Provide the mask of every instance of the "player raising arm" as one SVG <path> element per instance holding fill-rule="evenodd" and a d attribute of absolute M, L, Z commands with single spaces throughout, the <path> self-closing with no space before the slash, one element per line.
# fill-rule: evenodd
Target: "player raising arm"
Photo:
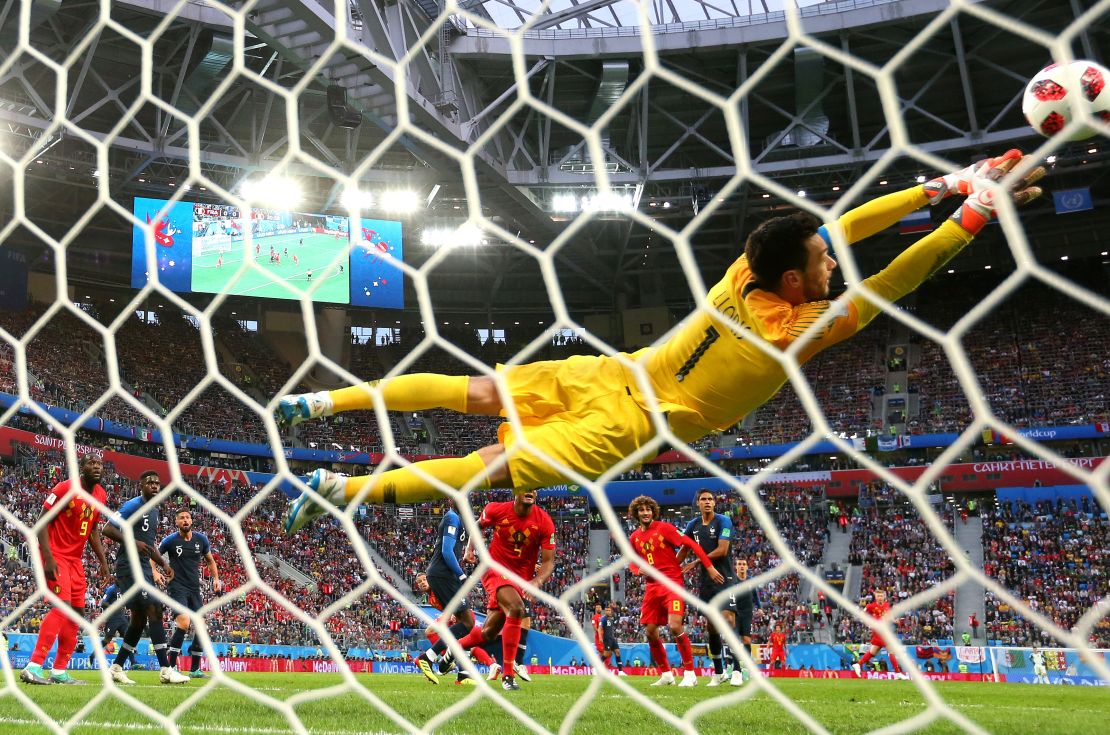
<path fill-rule="evenodd" d="M 493 531 L 488 551 L 491 559 L 537 587 L 543 586 L 554 571 L 555 545 L 555 527 L 550 515 L 536 505 L 536 491 L 530 489 L 517 494 L 513 501 L 489 503 L 479 519 L 479 526 Z M 492 567 L 483 576 L 482 583 L 487 595 L 488 612 L 484 627 L 475 629 L 458 643 L 466 651 L 501 634 L 503 640 L 502 661 L 505 668 L 502 684 L 506 691 L 519 690 L 515 672 L 515 663 L 523 619 L 526 613 L 525 600 L 531 596 L 507 576 Z M 463 559 L 469 563 L 477 562 L 471 538 Z M 510 664 L 514 666 L 513 672 L 508 671 Z"/>
<path fill-rule="evenodd" d="M 108 496 L 100 483 L 103 470 L 102 459 L 90 452 L 82 457 L 79 466 L 80 478 L 61 482 L 53 487 L 43 503 L 44 516 L 57 505 L 66 508 L 51 517 L 38 531 L 39 557 L 47 584 L 53 593 L 73 610 L 65 612 L 54 606 L 43 619 L 29 663 L 20 673 L 20 681 L 31 684 L 86 684 L 81 680 L 71 677 L 65 669 L 77 644 L 79 628 L 74 616 L 84 616 L 87 579 L 82 557 L 88 542 L 97 558 L 99 575 L 106 579 L 108 568 L 98 526 L 99 512 L 92 501 L 104 505 Z M 56 639 L 58 646 L 51 674 L 47 675 L 42 666 Z"/>
<path fill-rule="evenodd" d="M 521 422 L 501 424 L 498 442 L 461 458 L 435 459 L 369 476 L 348 478 L 317 469 L 307 483 L 318 495 L 304 494 L 291 502 L 284 521 L 285 532 L 292 533 L 326 512 L 317 499 L 341 507 L 354 500 L 371 503 L 415 503 L 437 498 L 439 488 L 427 476 L 449 487 L 513 487 L 518 491 L 564 483 L 563 466 L 592 479 L 639 451 L 657 435 L 652 412 L 658 410 L 679 440 L 689 442 L 731 426 L 773 397 L 788 380 L 783 364 L 748 338 L 753 334 L 782 351 L 788 349 L 819 317 L 835 316 L 810 336 L 797 356 L 801 362 L 862 330 L 881 310 L 861 293 L 829 300 L 829 279 L 837 264 L 829 254 L 834 228 L 851 244 L 887 228 L 911 212 L 954 193 L 968 196 L 950 220 L 906 249 L 886 268 L 863 282 L 869 292 L 891 301 L 903 298 L 968 245 L 995 213 L 993 184 L 1022 160 L 1017 151 L 870 202 L 825 225 L 804 212 L 765 221 L 748 238 L 744 252 L 705 296 L 711 307 L 691 314 L 666 342 L 624 356 L 574 356 L 561 360 L 498 367 Z M 287 425 L 344 411 L 374 408 L 370 389 L 379 389 L 386 410 L 413 411 L 442 408 L 478 415 L 507 415 L 494 378 L 419 373 L 337 390 L 282 397 L 275 407 L 276 420 Z M 1013 200 L 1020 206 L 1042 193 L 1031 184 L 1045 173 L 1039 167 L 1014 185 Z M 640 365 L 657 403 L 654 407 L 629 368 L 630 361 Z M 519 431 L 542 455 L 517 443 Z"/>
<path fill-rule="evenodd" d="M 630 503 L 629 516 L 640 525 L 630 536 L 631 545 L 640 557 L 679 587 L 683 587 L 683 574 L 675 553 L 676 547 L 683 546 L 693 551 L 706 569 L 709 579 L 715 584 L 723 584 L 725 579 L 701 547 L 691 538 L 681 535 L 673 525 L 659 520 L 660 512 L 658 502 L 647 496 L 639 496 Z M 666 624 L 681 656 L 684 671 L 681 687 L 693 687 L 697 682 L 693 661 L 692 646 L 684 627 L 685 600 L 668 585 L 649 576 L 646 583 L 641 613 L 641 624 L 646 625 L 646 633 L 654 665 L 663 670 L 662 677 L 651 686 L 672 685 L 676 683 L 659 632 L 659 626 Z M 643 574 L 635 562 L 630 567 L 632 574 Z"/>

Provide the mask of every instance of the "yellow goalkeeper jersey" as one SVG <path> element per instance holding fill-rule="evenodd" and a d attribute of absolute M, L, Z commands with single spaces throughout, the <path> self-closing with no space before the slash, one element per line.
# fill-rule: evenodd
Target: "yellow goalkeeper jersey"
<path fill-rule="evenodd" d="M 788 379 L 782 365 L 746 336 L 751 332 L 779 350 L 785 350 L 819 318 L 831 311 L 830 320 L 808 337 L 797 356 L 801 362 L 858 332 L 875 318 L 880 309 L 861 295 L 793 305 L 773 293 L 757 287 L 746 257 L 739 257 L 707 295 L 713 311 L 700 310 L 692 314 L 670 339 L 658 346 L 638 351 L 631 356 L 646 368 L 662 411 L 668 412 L 668 421 L 678 437 L 689 442 L 713 430 L 724 430 L 773 397 Z M 954 222 L 946 222 L 899 255 L 889 266 L 863 282 L 868 290 L 893 302 L 910 292 L 970 242 L 973 236 Z M 834 226 L 841 227 L 849 244 L 888 227 L 928 202 L 922 187 L 916 187 L 877 199 L 844 215 Z M 643 408 L 650 408 L 637 388 L 632 393 Z M 830 241 L 826 226 L 820 234 Z"/>

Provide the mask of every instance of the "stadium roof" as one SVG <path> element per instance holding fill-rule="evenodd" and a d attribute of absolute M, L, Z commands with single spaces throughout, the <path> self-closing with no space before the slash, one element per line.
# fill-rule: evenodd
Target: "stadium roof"
<path fill-rule="evenodd" d="M 626 0 L 551 0 L 542 16 L 530 25 L 531 29 L 618 28 L 637 27 L 640 22 L 640 5 Z M 651 25 L 664 25 L 740 18 L 783 12 L 784 0 L 656 0 L 643 8 Z M 486 0 L 482 2 L 464 2 L 463 6 L 475 13 L 479 7 L 497 26 L 508 29 L 519 28 L 535 15 L 541 6 L 540 0 Z M 890 0 L 849 0 L 845 2 L 831 2 L 827 0 L 798 0 L 797 6 L 831 5 L 848 7 L 881 3 Z"/>

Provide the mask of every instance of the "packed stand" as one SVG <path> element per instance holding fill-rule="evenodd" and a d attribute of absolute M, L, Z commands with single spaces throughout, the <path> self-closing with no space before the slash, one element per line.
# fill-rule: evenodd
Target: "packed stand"
<path fill-rule="evenodd" d="M 983 509 L 984 572 L 996 580 L 1018 598 L 1065 630 L 1070 630 L 1087 611 L 1110 593 L 1106 570 L 1110 561 L 1110 527 L 1105 512 L 1087 496 L 1079 500 L 1000 503 L 996 509 Z M 1030 646 L 1058 646 L 1058 642 L 1021 615 L 988 589 L 985 621 L 988 638 L 1007 645 Z M 1095 626 L 1090 641 L 1099 648 L 1110 648 L 1110 622 L 1103 618 Z"/>
<path fill-rule="evenodd" d="M 949 554 L 936 540 L 932 532 L 905 498 L 879 482 L 861 488 L 857 513 L 853 512 L 849 564 L 862 566 L 861 595 L 869 599 L 873 589 L 885 590 L 892 606 L 943 582 L 954 574 L 954 566 Z M 955 592 L 949 592 L 937 599 L 901 616 L 894 627 L 903 640 L 908 643 L 952 638 L 955 598 Z M 844 615 L 837 632 L 840 640 L 847 642 L 864 640 L 865 627 L 853 618 Z M 935 508 L 950 533 L 953 527 L 954 507 L 942 506 Z"/>

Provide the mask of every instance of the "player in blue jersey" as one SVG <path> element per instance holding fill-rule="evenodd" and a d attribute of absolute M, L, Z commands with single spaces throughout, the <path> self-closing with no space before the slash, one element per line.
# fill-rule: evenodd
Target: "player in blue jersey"
<path fill-rule="evenodd" d="M 162 615 L 163 607 L 145 588 L 140 587 L 135 574 L 137 570 L 150 588 L 173 577 L 173 570 L 158 551 L 156 537 L 161 516 L 158 506 L 149 504 L 162 488 L 157 471 L 145 471 L 140 477 L 140 495 L 125 502 L 103 528 L 103 536 L 121 544 L 117 553 L 115 575 L 120 595 L 124 597 L 131 616 L 122 645 L 111 668 L 112 681 L 122 684 L 134 684 L 123 670 L 122 665 L 131 656 L 146 627 L 149 631 L 151 641 L 160 666 L 160 682 L 167 684 L 185 683 L 189 679 L 169 666 Z M 126 549 L 132 544 L 121 529 L 125 523 L 130 525 L 134 539 L 133 544 L 139 558 L 139 570 L 134 569 Z M 162 568 L 160 573 L 154 565 Z"/>
<path fill-rule="evenodd" d="M 201 591 L 200 568 L 202 563 L 207 567 L 214 591 L 218 593 L 223 589 L 216 561 L 211 551 L 211 545 L 206 535 L 194 529 L 190 510 L 179 510 L 174 518 L 177 531 L 164 538 L 157 550 L 168 558 L 173 575 L 167 587 L 167 594 L 184 609 L 176 614 L 174 631 L 169 642 L 168 653 L 169 666 L 176 668 L 184 640 L 190 626 L 190 617 L 186 611 L 197 613 L 203 605 Z M 188 648 L 191 659 L 189 678 L 204 678 L 205 674 L 200 669 L 202 644 L 195 635 Z"/>
<path fill-rule="evenodd" d="M 699 599 L 707 603 L 716 595 L 736 582 L 729 561 L 729 549 L 733 534 L 733 524 L 727 516 L 715 513 L 716 500 L 713 492 L 703 488 L 697 493 L 696 503 L 701 515 L 688 522 L 684 534 L 693 539 L 713 562 L 713 566 L 725 579 L 720 585 L 712 581 L 706 568 L 696 561 L 684 568 L 685 572 L 697 565 L 700 569 Z M 709 654 L 715 672 L 707 686 L 718 686 L 726 681 L 722 659 L 722 638 L 712 621 L 706 618 Z M 736 616 L 734 603 L 727 599 L 720 609 L 731 627 L 735 627 Z M 684 547 L 677 552 L 680 564 L 685 558 L 688 550 Z"/>
<path fill-rule="evenodd" d="M 610 655 L 615 656 L 616 668 L 619 676 L 626 676 L 623 666 L 619 644 L 616 639 L 615 632 L 616 618 L 614 604 L 610 602 L 601 617 L 599 623 L 601 631 L 602 648 L 601 655 L 603 662 L 608 661 Z"/>
<path fill-rule="evenodd" d="M 418 587 L 426 587 L 430 606 L 443 611 L 462 587 L 467 577 L 461 565 L 461 556 L 467 540 L 467 533 L 457 512 L 449 501 L 437 531 L 436 542 L 423 580 L 418 578 Z M 429 636 L 434 645 L 417 657 L 415 663 L 429 681 L 439 683 L 433 667 L 448 650 L 447 643 L 430 632 Z M 463 638 L 475 628 L 476 620 L 464 596 L 450 612 L 456 621 L 449 629 L 456 640 Z M 442 668 L 440 673 L 445 673 L 446 668 Z"/>

